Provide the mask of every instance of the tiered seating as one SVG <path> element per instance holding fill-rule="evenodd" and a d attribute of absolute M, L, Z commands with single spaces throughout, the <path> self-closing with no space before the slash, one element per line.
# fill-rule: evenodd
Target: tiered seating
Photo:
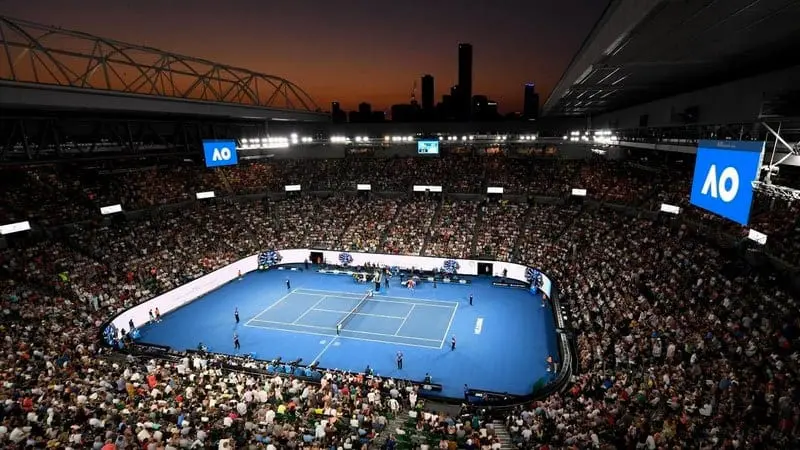
<path fill-rule="evenodd" d="M 481 205 L 482 215 L 480 227 L 477 231 L 476 246 L 477 255 L 491 255 L 502 261 L 510 261 L 520 232 L 521 221 L 528 211 L 528 204 L 502 202 L 498 204 L 494 203 Z"/>
<path fill-rule="evenodd" d="M 429 233 L 426 254 L 444 256 L 456 258 L 466 258 L 471 256 L 475 225 L 477 221 L 478 207 L 478 202 L 465 202 L 445 201 L 442 205 L 439 215 L 432 225 Z"/>
<path fill-rule="evenodd" d="M 387 232 L 386 238 L 382 246 L 384 253 L 419 255 L 422 250 L 438 205 L 436 202 L 427 200 L 411 200 L 401 204 L 395 217 Z"/>
<path fill-rule="evenodd" d="M 796 298 L 786 292 L 783 276 L 733 263 L 734 256 L 711 245 L 712 240 L 673 220 L 650 221 L 603 208 L 533 204 L 522 221 L 510 205 L 488 205 L 477 230 L 478 202 L 447 198 L 441 203 L 415 198 L 382 199 L 366 205 L 349 197 L 317 198 L 303 195 L 275 202 L 198 202 L 191 207 L 122 223 L 91 223 L 31 240 L 9 239 L 10 247 L 0 253 L 0 325 L 5 339 L 0 347 L 0 396 L 5 402 L 0 418 L 1 447 L 102 448 L 151 447 L 176 448 L 240 447 L 297 448 L 302 440 L 315 447 L 360 447 L 389 439 L 399 446 L 421 444 L 466 448 L 500 444 L 499 431 L 479 417 L 444 417 L 423 409 L 413 390 L 389 380 L 364 381 L 358 374 L 326 373 L 322 384 L 306 384 L 296 379 L 215 370 L 219 360 L 203 357 L 168 362 L 108 359 L 97 343 L 98 327 L 111 315 L 240 258 L 268 248 L 303 248 L 318 243 L 335 247 L 378 248 L 391 253 L 419 254 L 428 236 L 428 253 L 466 257 L 474 235 L 477 243 L 505 235 L 489 247 L 496 257 L 538 266 L 559 284 L 563 301 L 574 314 L 569 321 L 576 334 L 580 369 L 567 391 L 509 413 L 506 423 L 518 448 L 591 448 L 606 445 L 622 448 L 796 448 L 799 327 Z M 132 205 L 159 205 L 162 198 L 186 198 L 170 190 L 207 186 L 210 178 L 185 169 L 166 171 L 180 179 L 149 189 L 153 174 L 127 175 L 132 187 L 102 190 L 112 182 L 39 168 L 14 178 L 2 203 L 5 219 L 33 218 L 54 224 L 89 217 L 90 205 L 117 195 Z M 680 188 L 664 193 L 659 186 L 671 186 L 663 176 L 654 189 L 639 178 L 626 179 L 627 168 L 601 168 L 619 187 L 581 171 L 587 189 L 607 192 L 603 199 L 638 203 L 655 191 L 657 199 L 675 199 Z M 796 258 L 797 205 L 764 205 L 759 198 L 752 221 L 778 243 L 772 250 L 786 259 Z M 285 168 L 271 164 L 220 171 L 218 191 L 245 192 L 262 184 L 286 185 L 284 175 L 264 181 L 259 175 Z M 427 160 L 416 173 L 414 159 L 363 163 L 385 164 L 404 181 L 431 180 L 446 168 L 439 160 Z M 573 185 L 578 163 L 553 169 L 554 181 L 536 189 Z M 390 438 L 389 420 L 405 417 L 409 408 L 419 408 L 418 418 L 400 425 L 400 436 Z M 714 229 L 738 230 L 690 211 L 688 216 Z M 313 177 L 297 179 L 322 186 L 341 186 L 312 171 Z M 307 163 L 326 171 L 346 163 Z M 26 191 L 13 183 L 28 182 Z M 507 251 L 513 235 L 517 245 Z M 307 164 L 293 163 L 297 172 Z"/>
<path fill-rule="evenodd" d="M 337 247 L 343 250 L 363 251 L 373 253 L 380 252 L 382 242 L 388 229 L 398 212 L 400 202 L 393 199 L 372 199 L 365 204 L 362 211 L 343 232 Z"/>

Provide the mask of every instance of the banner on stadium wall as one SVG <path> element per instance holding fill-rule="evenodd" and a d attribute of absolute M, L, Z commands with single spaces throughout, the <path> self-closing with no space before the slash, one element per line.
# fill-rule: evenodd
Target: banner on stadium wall
<path fill-rule="evenodd" d="M 691 190 L 690 203 L 701 208 L 736 222 L 744 226 L 748 224 L 753 195 L 752 182 L 758 179 L 765 143 L 761 141 L 718 141 L 702 140 L 698 143 L 697 156 Z"/>

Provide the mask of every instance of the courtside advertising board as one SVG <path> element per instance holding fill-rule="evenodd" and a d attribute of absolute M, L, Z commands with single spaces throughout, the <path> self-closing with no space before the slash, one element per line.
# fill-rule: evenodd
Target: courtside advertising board
<path fill-rule="evenodd" d="M 765 143 L 761 141 L 721 141 L 701 140 L 698 144 L 697 155 L 690 197 L 691 204 L 736 222 L 744 226 L 748 224 L 753 196 L 752 182 L 758 180 Z"/>

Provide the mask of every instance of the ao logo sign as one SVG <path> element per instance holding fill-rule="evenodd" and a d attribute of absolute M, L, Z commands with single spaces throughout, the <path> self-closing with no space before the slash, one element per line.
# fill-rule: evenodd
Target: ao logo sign
<path fill-rule="evenodd" d="M 212 155 L 212 161 L 228 161 L 231 157 L 231 152 L 230 148 L 226 147 L 220 148 L 214 148 Z"/>
<path fill-rule="evenodd" d="M 757 179 L 760 170 L 764 142 L 732 141 L 700 141 L 698 148 L 690 200 L 692 204 L 746 226 L 748 222 L 753 193 L 751 182 Z"/>
<path fill-rule="evenodd" d="M 231 140 L 209 140 L 203 141 L 203 145 L 206 164 L 207 167 L 216 167 L 221 166 L 234 165 L 238 163 L 238 156 L 236 150 L 236 142 Z"/>
<path fill-rule="evenodd" d="M 701 190 L 702 195 L 709 195 L 713 198 L 720 198 L 723 202 L 730 203 L 735 199 L 739 189 L 739 175 L 736 168 L 730 166 L 725 168 L 719 177 L 717 175 L 717 166 L 712 164 L 707 174 L 706 179 Z"/>

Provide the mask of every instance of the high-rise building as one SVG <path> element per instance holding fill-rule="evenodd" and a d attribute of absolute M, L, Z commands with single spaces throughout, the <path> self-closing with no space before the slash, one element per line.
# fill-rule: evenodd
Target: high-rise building
<path fill-rule="evenodd" d="M 524 89 L 523 117 L 528 120 L 533 120 L 538 118 L 539 106 L 539 95 L 535 91 L 535 83 L 526 83 Z"/>
<path fill-rule="evenodd" d="M 465 43 L 460 43 L 458 47 L 458 82 L 460 114 L 461 118 L 466 119 L 470 118 L 471 113 L 473 86 L 473 49 L 471 44 Z"/>
<path fill-rule="evenodd" d="M 342 123 L 347 121 L 347 115 L 341 108 L 340 103 L 335 101 L 331 103 L 331 118 L 334 123 Z"/>
<path fill-rule="evenodd" d="M 495 120 L 499 118 L 497 102 L 490 100 L 486 95 L 475 95 L 472 99 L 472 107 L 473 117 L 477 120 Z"/>
<path fill-rule="evenodd" d="M 361 102 L 358 107 L 358 112 L 362 122 L 363 121 L 366 122 L 370 120 L 372 115 L 372 108 L 371 104 L 365 102 Z"/>
<path fill-rule="evenodd" d="M 434 77 L 431 75 L 424 75 L 421 80 L 422 92 L 422 107 L 424 112 L 429 113 L 434 109 L 435 98 L 434 87 Z"/>

